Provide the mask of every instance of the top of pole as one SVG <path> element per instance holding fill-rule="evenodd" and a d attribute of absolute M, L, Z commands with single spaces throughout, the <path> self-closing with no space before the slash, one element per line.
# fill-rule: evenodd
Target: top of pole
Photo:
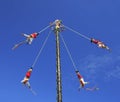
<path fill-rule="evenodd" d="M 51 28 L 54 32 L 55 34 L 58 30 L 58 32 L 62 32 L 64 30 L 64 26 L 62 24 L 62 20 L 56 19 L 54 22 L 50 23 Z"/>

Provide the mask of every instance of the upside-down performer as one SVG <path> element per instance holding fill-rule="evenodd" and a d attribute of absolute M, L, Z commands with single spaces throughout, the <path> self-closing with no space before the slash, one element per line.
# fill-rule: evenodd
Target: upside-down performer
<path fill-rule="evenodd" d="M 91 43 L 97 44 L 99 48 L 103 48 L 109 50 L 110 52 L 110 48 L 104 44 L 104 43 L 99 40 L 97 40 L 93 38 L 91 38 Z"/>
<path fill-rule="evenodd" d="M 82 76 L 78 70 L 76 72 L 78 78 L 80 82 L 80 88 L 84 88 L 85 85 L 89 83 L 90 82 L 85 82 Z"/>
<path fill-rule="evenodd" d="M 78 78 L 80 82 L 80 84 L 79 91 L 82 87 L 83 88 L 88 91 L 93 91 L 99 89 L 95 87 L 89 88 L 85 88 L 85 85 L 88 84 L 89 84 L 89 82 L 85 82 L 84 79 L 78 70 L 76 70 L 76 73 Z"/>
<path fill-rule="evenodd" d="M 24 85 L 29 89 L 30 89 L 31 92 L 35 95 L 36 95 L 36 92 L 32 90 L 31 86 L 29 82 L 30 77 L 33 69 L 32 70 L 32 66 L 26 73 L 25 77 L 24 78 L 24 79 L 20 82 Z"/>
<path fill-rule="evenodd" d="M 26 73 L 25 77 L 24 78 L 21 82 L 21 83 L 25 85 L 29 88 L 31 88 L 29 81 L 32 71 L 32 68 L 30 68 Z"/>
<path fill-rule="evenodd" d="M 13 50 L 20 46 L 21 45 L 25 43 L 30 45 L 32 43 L 33 39 L 34 39 L 40 34 L 38 33 L 34 32 L 36 33 L 28 34 L 30 35 L 26 34 L 22 34 L 25 38 L 26 36 L 26 40 L 23 41 L 18 43 L 19 44 L 15 44 L 13 48 L 12 47 Z"/>

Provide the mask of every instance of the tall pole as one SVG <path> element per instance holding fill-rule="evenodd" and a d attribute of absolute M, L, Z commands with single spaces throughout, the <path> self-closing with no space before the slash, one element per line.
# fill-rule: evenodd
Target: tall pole
<path fill-rule="evenodd" d="M 59 34 L 60 30 L 58 24 L 56 23 L 55 31 L 56 39 L 56 78 L 57 88 L 56 86 L 57 90 L 57 102 L 62 102 L 62 91 L 61 78 L 61 72 L 60 59 L 60 47 Z"/>
<path fill-rule="evenodd" d="M 57 30 L 56 35 L 56 74 L 57 88 L 57 102 L 62 102 L 62 92 L 61 79 L 61 72 L 60 59 L 60 44 L 59 37 L 59 33 Z"/>

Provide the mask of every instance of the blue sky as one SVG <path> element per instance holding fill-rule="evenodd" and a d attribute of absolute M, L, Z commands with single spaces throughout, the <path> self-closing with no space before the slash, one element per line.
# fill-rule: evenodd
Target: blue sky
<path fill-rule="evenodd" d="M 37 95 L 35 96 L 27 89 L 21 85 L 20 81 L 21 81 L 29 67 L 31 66 L 49 31 L 49 29 L 44 32 L 37 38 L 33 41 L 32 45 L 24 45 L 13 51 L 11 49 L 15 43 L 17 43 L 25 39 L 21 35 L 21 33 L 27 33 L 38 32 L 55 20 L 60 18 L 63 22 L 63 24 L 91 38 L 92 37 L 99 39 L 106 43 L 112 50 L 111 54 L 105 50 L 97 48 L 94 44 L 92 44 L 87 40 L 70 31 L 66 29 L 62 34 L 71 53 L 73 59 L 77 67 L 86 80 L 90 81 L 89 86 L 97 85 L 100 89 L 99 91 L 89 92 L 84 90 L 78 91 L 79 83 L 74 71 L 73 66 L 62 42 L 61 43 L 61 63 L 62 75 L 63 97 L 63 101 L 74 102 L 79 101 L 88 102 L 119 102 L 120 98 L 120 87 L 119 89 L 120 83 L 120 45 L 119 47 L 120 39 L 119 41 L 120 35 L 120 19 L 119 21 L 120 15 L 120 1 L 118 0 L 58 0 L 0 0 L 0 38 L 0 63 L 1 68 L 0 75 L 0 102 L 27 102 L 25 101 L 33 102 L 56 102 L 56 80 L 55 43 L 55 38 L 54 33 L 51 33 L 46 45 L 41 54 L 34 68 L 30 81 L 33 88 L 36 91 Z"/>

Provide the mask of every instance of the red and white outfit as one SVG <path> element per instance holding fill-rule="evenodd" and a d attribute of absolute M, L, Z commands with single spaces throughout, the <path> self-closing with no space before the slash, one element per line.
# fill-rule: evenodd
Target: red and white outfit
<path fill-rule="evenodd" d="M 23 34 L 23 36 L 25 36 L 27 38 L 26 41 L 28 44 L 31 44 L 34 38 L 36 38 L 38 35 L 38 33 L 33 33 L 29 35 L 27 34 Z"/>
<path fill-rule="evenodd" d="M 77 72 L 76 73 L 81 85 L 81 87 L 84 87 L 86 83 L 87 85 L 88 83 L 89 82 L 85 82 L 83 78 L 80 74 L 81 73 Z"/>
<path fill-rule="evenodd" d="M 91 41 L 93 43 L 98 45 L 98 47 L 103 48 L 105 48 L 106 47 L 103 42 L 100 41 L 92 38 Z"/>
<path fill-rule="evenodd" d="M 32 71 L 31 67 L 27 72 L 24 78 L 21 82 L 22 83 L 26 85 L 30 88 L 29 78 L 30 78 Z"/>

